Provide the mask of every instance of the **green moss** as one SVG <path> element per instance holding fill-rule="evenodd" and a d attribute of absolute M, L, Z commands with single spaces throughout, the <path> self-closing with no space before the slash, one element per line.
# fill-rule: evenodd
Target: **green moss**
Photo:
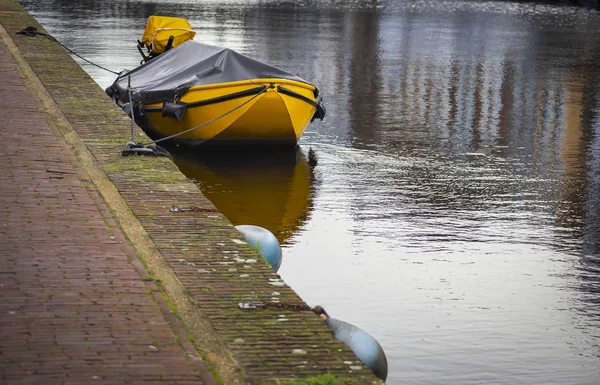
<path fill-rule="evenodd" d="M 162 282 L 161 279 L 151 274 L 148 274 L 141 279 L 144 281 L 149 281 L 157 283 L 161 283 Z"/>
<path fill-rule="evenodd" d="M 217 383 L 219 385 L 224 385 L 223 380 L 219 377 L 215 367 L 209 360 L 207 355 L 201 348 L 201 347 L 191 334 L 187 333 L 187 336 L 189 340 L 194 346 L 196 350 L 200 355 L 207 368 L 208 368 L 213 378 Z"/>
<path fill-rule="evenodd" d="M 105 171 L 109 172 L 128 171 L 154 170 L 153 165 L 148 162 L 148 158 L 134 156 L 130 156 L 123 160 L 111 163 L 104 166 Z"/>
<path fill-rule="evenodd" d="M 325 374 L 320 376 L 297 380 L 285 380 L 279 383 L 282 385 L 349 385 L 357 383 L 353 380 L 345 379 L 340 379 L 330 374 Z M 267 385 L 267 383 L 261 383 L 261 385 Z"/>
<path fill-rule="evenodd" d="M 178 313 L 177 309 L 174 305 L 170 300 L 166 293 L 162 290 L 160 292 L 170 309 L 173 314 L 178 315 Z"/>

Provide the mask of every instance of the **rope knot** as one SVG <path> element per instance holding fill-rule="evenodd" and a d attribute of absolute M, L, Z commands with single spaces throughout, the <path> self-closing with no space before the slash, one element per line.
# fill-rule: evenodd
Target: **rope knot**
<path fill-rule="evenodd" d="M 40 33 L 38 31 L 37 27 L 29 26 L 16 33 L 17 34 L 19 34 L 29 36 L 34 36 Z"/>

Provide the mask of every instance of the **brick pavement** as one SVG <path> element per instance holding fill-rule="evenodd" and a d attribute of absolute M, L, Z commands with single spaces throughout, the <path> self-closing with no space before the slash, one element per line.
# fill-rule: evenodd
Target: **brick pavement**
<path fill-rule="evenodd" d="M 85 384 L 89 383 L 116 384 L 189 384 L 214 383 L 185 336 L 180 330 L 175 317 L 169 314 L 168 307 L 152 281 L 143 279 L 146 273 L 94 187 L 81 169 L 61 136 L 31 90 L 24 84 L 24 76 L 0 40 L 0 384 Z"/>

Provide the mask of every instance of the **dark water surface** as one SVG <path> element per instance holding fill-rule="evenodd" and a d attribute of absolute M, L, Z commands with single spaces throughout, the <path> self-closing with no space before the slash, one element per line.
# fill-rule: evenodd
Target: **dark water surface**
<path fill-rule="evenodd" d="M 116 70 L 134 67 L 140 61 L 135 46 L 150 14 L 166 14 L 188 18 L 203 42 L 224 45 L 303 76 L 321 89 L 329 113 L 324 121 L 310 125 L 296 153 L 227 156 L 179 154 L 175 159 L 181 168 L 234 224 L 254 223 L 271 229 L 285 245 L 281 276 L 311 305 L 322 304 L 332 315 L 360 326 L 377 338 L 386 350 L 390 368 L 388 384 L 600 384 L 600 14 L 592 10 L 539 4 L 492 1 L 234 0 L 204 1 L 70 1 L 30 0 L 22 2 L 56 38 L 91 60 Z M 114 76 L 84 63 L 83 67 L 105 88 Z"/>

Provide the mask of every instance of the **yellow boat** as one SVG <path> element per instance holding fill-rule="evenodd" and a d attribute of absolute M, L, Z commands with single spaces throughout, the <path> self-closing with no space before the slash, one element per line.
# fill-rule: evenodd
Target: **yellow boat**
<path fill-rule="evenodd" d="M 248 145 L 259 144 L 295 145 L 309 124 L 316 118 L 323 119 L 325 111 L 318 89 L 300 77 L 256 60 L 229 49 L 205 44 L 177 36 L 173 38 L 174 31 L 193 36 L 185 25 L 180 28 L 164 28 L 172 43 L 158 44 L 156 38 L 160 32 L 146 31 L 142 44 L 149 49 L 150 55 L 144 57 L 145 62 L 134 70 L 121 73 L 107 92 L 120 106 L 132 106 L 136 122 L 153 138 L 193 146 L 204 144 Z M 156 27 L 162 19 L 152 19 L 151 26 Z M 162 52 L 150 51 L 155 47 L 160 47 Z"/>

